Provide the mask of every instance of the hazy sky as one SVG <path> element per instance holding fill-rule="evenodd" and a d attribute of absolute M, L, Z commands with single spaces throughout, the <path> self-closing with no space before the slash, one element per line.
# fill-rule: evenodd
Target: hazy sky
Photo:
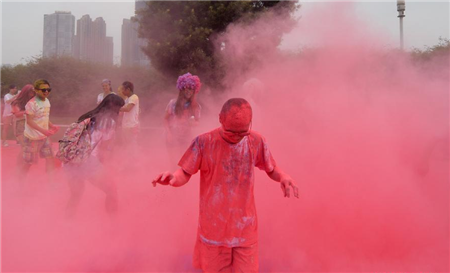
<path fill-rule="evenodd" d="M 127 0 L 117 1 L 51 1 L 47 2 L 37 1 L 21 1 L 3 0 L 1 4 L 2 14 L 2 64 L 12 64 L 25 63 L 28 58 L 42 54 L 43 38 L 43 22 L 44 14 L 51 14 L 57 11 L 71 11 L 77 21 L 85 14 L 89 14 L 92 19 L 103 17 L 107 26 L 107 35 L 114 38 L 114 60 L 116 64 L 120 60 L 121 42 L 121 27 L 123 18 L 129 18 L 134 15 L 134 1 Z M 437 45 L 438 37 L 449 38 L 449 1 L 432 2 L 424 1 L 423 2 L 406 0 L 406 16 L 404 20 L 405 38 L 405 48 L 415 47 L 422 48 L 426 45 Z M 369 22 L 373 27 L 384 31 L 398 41 L 399 29 L 396 7 L 396 1 L 379 1 L 375 2 L 359 1 L 355 4 L 358 16 Z M 317 5 L 327 5 L 325 1 L 302 1 L 301 15 L 305 15 Z M 290 48 L 297 46 L 297 38 L 292 34 L 284 40 L 290 44 L 285 47 Z"/>

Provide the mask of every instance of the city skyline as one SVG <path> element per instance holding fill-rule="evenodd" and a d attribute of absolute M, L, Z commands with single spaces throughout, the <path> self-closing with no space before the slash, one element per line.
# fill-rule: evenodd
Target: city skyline
<path fill-rule="evenodd" d="M 44 4 L 31 2 L 6 2 L 2 3 L 2 64 L 8 64 L 13 65 L 26 63 L 30 59 L 34 57 L 43 55 L 43 38 L 44 14 L 51 14 L 57 11 L 69 11 L 78 19 L 87 14 L 92 18 L 102 17 L 108 27 L 106 30 L 106 36 L 112 37 L 114 45 L 113 57 L 113 61 L 116 65 L 120 63 L 121 48 L 121 30 L 123 18 L 129 18 L 135 15 L 134 1 L 130 2 L 88 3 L 90 4 L 75 2 L 48 2 Z M 17 21 L 15 15 L 19 10 L 23 17 L 32 22 L 32 28 L 30 28 L 30 23 L 26 24 L 23 20 Z"/>
<path fill-rule="evenodd" d="M 44 14 L 50 14 L 56 11 L 70 11 L 77 19 L 88 13 L 92 18 L 102 17 L 108 26 L 107 36 L 112 37 L 114 41 L 114 64 L 121 63 L 122 32 L 123 19 L 129 19 L 135 15 L 135 1 L 119 2 L 91 2 L 87 4 L 78 2 L 46 2 L 45 4 L 33 2 L 15 2 L 7 1 L 2 3 L 2 64 L 14 64 L 25 63 L 31 58 L 43 54 L 43 36 Z M 406 1 L 406 17 L 404 21 L 405 35 L 405 49 L 409 50 L 413 48 L 423 48 L 437 44 L 439 37 L 449 39 L 449 2 L 422 3 Z M 354 3 L 354 8 L 359 17 L 368 22 L 370 26 L 391 37 L 392 43 L 387 46 L 397 47 L 398 35 L 398 21 L 395 1 L 390 2 L 378 2 L 370 3 L 360 2 Z M 290 49 L 297 47 L 303 43 L 294 32 L 286 35 L 283 46 Z M 308 12 L 318 6 L 328 3 L 304 2 L 295 17 L 307 16 Z M 21 20 L 17 20 L 17 14 L 21 14 Z"/>
<path fill-rule="evenodd" d="M 75 16 L 69 11 L 56 11 L 52 14 L 44 14 L 44 30 L 43 53 L 43 57 L 51 57 L 70 56 L 80 60 L 109 64 L 113 64 L 113 42 L 112 37 L 106 36 L 106 31 L 107 27 L 106 23 L 102 17 L 97 17 L 94 21 L 87 13 L 75 22 Z"/>
<path fill-rule="evenodd" d="M 89 14 L 85 14 L 81 18 L 76 20 L 75 16 L 69 11 L 56 11 L 52 14 L 44 14 L 44 40 L 42 52 L 42 57 L 65 56 L 71 56 L 77 59 L 82 60 L 109 64 L 113 64 L 113 51 L 114 47 L 113 38 L 106 35 L 107 25 L 105 21 L 102 17 L 98 17 L 94 20 Z M 120 65 L 131 66 L 136 65 L 147 66 L 151 63 L 149 59 L 142 50 L 146 43 L 145 39 L 139 38 L 138 33 L 138 29 L 139 25 L 136 20 L 138 15 L 123 19 L 121 34 L 121 46 Z M 135 1 L 135 15 L 139 9 L 145 8 L 145 2 L 141 1 Z"/>

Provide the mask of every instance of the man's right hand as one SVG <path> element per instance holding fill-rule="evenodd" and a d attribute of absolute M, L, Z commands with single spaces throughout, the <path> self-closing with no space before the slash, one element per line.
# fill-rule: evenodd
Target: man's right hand
<path fill-rule="evenodd" d="M 152 183 L 155 188 L 157 183 L 158 183 L 162 185 L 173 185 L 175 181 L 176 180 L 174 175 L 172 173 L 168 172 L 166 172 L 159 174 L 152 182 Z"/>

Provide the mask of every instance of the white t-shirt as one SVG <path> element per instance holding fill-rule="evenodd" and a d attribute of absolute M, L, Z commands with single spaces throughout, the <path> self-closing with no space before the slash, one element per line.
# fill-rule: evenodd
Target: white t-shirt
<path fill-rule="evenodd" d="M 10 116 L 12 115 L 11 110 L 11 101 L 8 103 L 7 101 L 12 99 L 16 95 L 13 95 L 9 93 L 7 93 L 4 97 L 4 109 L 3 116 L 5 117 Z"/>
<path fill-rule="evenodd" d="M 105 97 L 103 92 L 99 94 L 97 98 L 97 104 L 99 104 L 103 101 L 104 97 Z M 113 92 L 109 93 L 112 94 L 116 94 Z"/>
<path fill-rule="evenodd" d="M 35 96 L 27 103 L 25 107 L 26 119 L 30 118 L 40 127 L 48 131 L 49 125 L 49 115 L 51 106 L 49 100 L 45 98 L 45 101 L 40 100 Z M 36 140 L 45 139 L 47 136 L 36 130 L 32 128 L 25 122 L 24 136 L 32 140 Z"/>
<path fill-rule="evenodd" d="M 132 96 L 128 97 L 125 101 L 125 105 L 132 104 L 134 104 L 134 107 L 128 112 L 124 112 L 122 123 L 122 127 L 125 128 L 133 128 L 139 126 L 139 110 L 140 112 L 139 103 L 139 99 L 137 95 L 133 94 Z"/>

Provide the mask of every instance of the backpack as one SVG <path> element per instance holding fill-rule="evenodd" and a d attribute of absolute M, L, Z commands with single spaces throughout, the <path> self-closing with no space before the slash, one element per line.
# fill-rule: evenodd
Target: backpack
<path fill-rule="evenodd" d="M 88 127 L 92 121 L 88 118 L 78 123 L 72 123 L 69 127 L 65 132 L 62 140 L 59 140 L 59 149 L 55 156 L 65 164 L 69 162 L 77 164 L 84 162 L 90 155 L 93 149 L 91 145 L 91 139 Z"/>

